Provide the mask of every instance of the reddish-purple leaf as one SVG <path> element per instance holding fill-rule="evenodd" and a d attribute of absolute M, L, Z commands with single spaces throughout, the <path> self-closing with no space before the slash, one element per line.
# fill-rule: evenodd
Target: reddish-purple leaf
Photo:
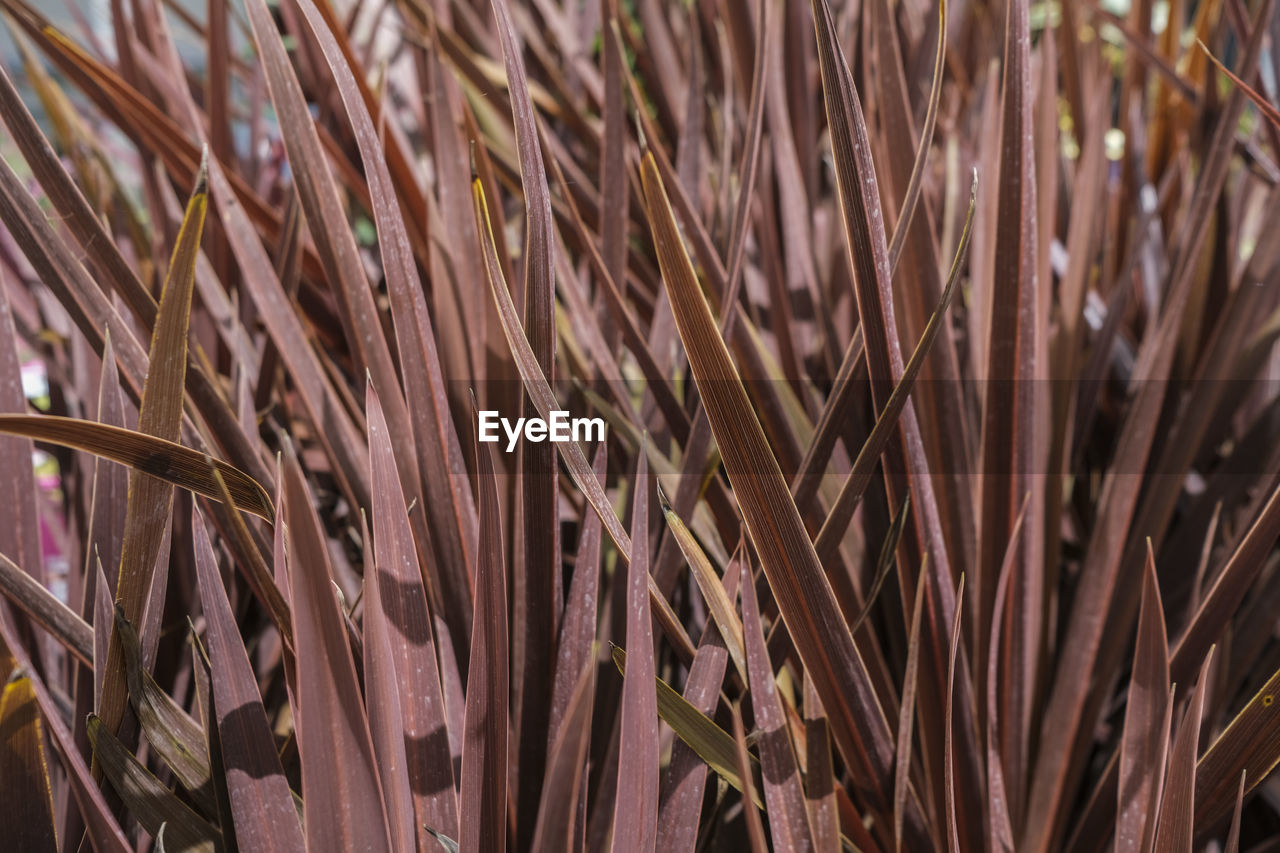
<path fill-rule="evenodd" d="M 744 813 L 751 850 L 755 853 L 766 853 L 768 848 L 761 818 L 758 811 L 745 804 L 755 799 L 754 784 L 750 767 L 750 758 L 746 742 L 746 735 L 740 707 L 735 703 L 732 709 L 732 719 L 733 733 L 736 750 L 738 776 L 742 780 L 743 788 Z"/>
<path fill-rule="evenodd" d="M 507 826 L 508 700 L 509 683 L 506 574 L 503 553 L 502 519 L 499 506 L 497 477 L 492 445 L 478 445 L 478 482 L 480 549 L 478 556 L 473 626 L 467 682 L 459 816 L 461 853 L 502 853 L 506 846 Z"/>
<path fill-rule="evenodd" d="M 288 782 L 282 769 L 254 673 L 229 603 L 200 511 L 193 509 L 194 560 L 207 632 L 205 640 L 208 648 L 211 671 L 210 684 L 215 703 L 219 738 L 236 841 L 242 849 L 293 851 L 305 850 L 302 832 Z"/>
<path fill-rule="evenodd" d="M 289 449 L 284 458 L 284 506 L 281 513 L 286 529 L 287 562 L 297 655 L 296 726 L 301 765 L 306 837 L 311 847 L 327 850 L 391 850 L 391 844 L 377 766 L 343 617 L 334 594 L 333 574 L 322 528 L 296 456 Z"/>
<path fill-rule="evenodd" d="M 558 656 L 555 669 L 547 748 L 553 746 L 565 718 L 583 669 L 592 658 L 592 646 L 595 638 L 600 579 L 600 562 L 602 546 L 602 524 L 598 514 L 588 513 L 579 536 L 572 579 L 558 638 Z M 607 443 L 602 442 L 596 452 L 592 469 L 603 487 L 607 468 Z"/>
<path fill-rule="evenodd" d="M 1153 554 L 1148 540 L 1148 554 L 1144 572 L 1143 596 L 1133 666 L 1125 709 L 1125 718 L 1120 754 L 1117 813 L 1115 833 L 1117 853 L 1144 852 L 1149 850 L 1156 829 L 1155 818 L 1161 797 L 1168 736 L 1158 725 L 1165 715 L 1165 706 L 1170 700 L 1168 643 Z"/>
<path fill-rule="evenodd" d="M 987 653 L 986 688 L 985 692 L 987 723 L 986 734 L 988 824 L 994 847 L 1001 851 L 1014 850 L 1013 829 L 1006 789 L 1004 765 L 999 734 L 1000 712 L 998 697 L 998 676 L 1003 647 L 1001 641 L 1009 599 L 1008 591 L 1013 571 L 1018 564 L 1025 513 L 1030 495 L 1024 499 L 1005 551 L 995 591 L 995 601 Z"/>
<path fill-rule="evenodd" d="M 32 620 L 50 633 L 58 642 L 84 664 L 93 667 L 93 629 L 51 592 L 5 554 L 0 553 L 0 592 Z"/>
<path fill-rule="evenodd" d="M 893 807 L 893 838 L 895 851 L 901 851 L 908 793 L 911 784 L 910 775 L 916 702 L 919 678 L 919 660 L 921 648 L 921 627 L 925 598 L 921 585 L 917 581 L 917 592 L 913 606 L 907 641 L 908 647 L 900 702 L 895 753 L 895 765 Z"/>
<path fill-rule="evenodd" d="M 1261 513 L 1241 538 L 1225 565 L 1216 574 L 1216 579 L 1184 632 L 1174 646 L 1171 659 L 1172 679 L 1187 678 L 1197 656 L 1205 654 L 1237 611 L 1264 565 L 1267 556 L 1280 536 L 1280 485 L 1272 493 Z"/>
<path fill-rule="evenodd" d="M 22 567 L 38 585 L 45 583 L 44 564 L 40 547 L 34 475 L 31 462 L 33 445 L 29 438 L 3 437 L 0 441 L 0 499 L 12 523 L 0 525 L 0 551 Z M 19 340 L 14 324 L 11 308 L 4 286 L 0 286 L 0 412 L 25 413 L 27 405 L 22 380 L 22 369 L 18 349 Z"/>
<path fill-rule="evenodd" d="M 436 341 L 406 227 L 386 157 L 389 150 L 399 150 L 394 144 L 383 145 L 366 107 L 359 82 L 344 57 L 336 34 L 330 30 L 314 0 L 298 0 L 299 6 L 331 70 L 355 134 L 368 182 L 383 266 L 386 273 L 404 389 L 404 398 L 414 415 L 411 421 L 426 514 L 439 564 L 440 581 L 449 608 L 466 612 L 468 581 L 474 562 L 475 517 L 470 488 L 457 435 L 452 421 Z M 399 385 L 382 386 L 393 414 L 402 405 Z M 402 477 L 416 498 L 418 482 Z M 403 438 L 394 434 L 387 437 L 393 447 L 399 447 Z M 465 619 L 453 624 L 466 625 Z"/>
<path fill-rule="evenodd" d="M 246 6 L 253 37 L 276 113 L 301 204 L 327 279 L 339 298 L 340 314 L 358 368 L 366 368 L 387 397 L 387 407 L 401 475 L 418 491 L 417 453 L 413 443 L 414 430 L 402 395 L 389 393 L 400 386 L 368 280 L 360 262 L 360 252 L 345 215 L 339 191 L 297 77 L 264 0 L 249 0 Z"/>
<path fill-rule="evenodd" d="M 1151 449 L 1196 264 L 1207 233 L 1209 217 L 1226 180 L 1238 120 L 1245 97 L 1236 90 L 1220 113 L 1186 219 L 1179 255 L 1171 262 L 1171 277 L 1158 328 L 1148 336 L 1148 344 L 1134 369 L 1140 383 L 1115 450 L 1115 457 L 1124 461 L 1125 469 L 1114 469 L 1102 485 L 1098 508 L 1099 521 L 1091 537 L 1062 645 L 1062 653 L 1040 725 L 1040 743 L 1030 790 L 1025 831 L 1019 847 L 1038 853 L 1048 848 L 1072 794 L 1066 790 L 1073 775 L 1072 760 L 1090 696 L 1079 686 L 1092 680 L 1104 629 L 1115 627 L 1115 614 L 1108 618 L 1117 589 L 1125 542 L 1143 479 L 1127 472 L 1145 467 Z M 1251 35 L 1240 67 L 1248 77 L 1260 56 L 1265 27 L 1257 26 Z M 1257 11 L 1259 21 L 1269 20 L 1273 0 L 1264 0 Z M 1176 648 L 1170 672 L 1176 680 L 1181 670 Z M 1127 607 L 1119 623 L 1127 625 L 1133 614 Z M 1188 655 L 1192 667 L 1196 656 Z"/>
<path fill-rule="evenodd" d="M 525 389 L 540 415 L 545 419 L 550 417 L 550 412 L 559 408 L 546 376 L 540 369 L 528 339 L 522 331 L 497 258 L 495 236 L 489 216 L 482 183 L 476 176 L 472 183 L 474 211 L 478 222 L 491 293 L 498 310 L 503 332 L 519 370 Z M 582 449 L 576 441 L 559 443 L 559 451 L 577 487 L 602 521 L 604 527 L 625 561 L 631 559 L 632 543 L 600 483 L 596 479 Z M 667 602 L 650 576 L 649 585 L 651 602 L 663 631 L 683 657 L 691 660 L 695 651 L 692 642 Z"/>
<path fill-rule="evenodd" d="M 741 603 L 754 723 L 760 734 L 758 745 L 760 756 L 765 800 L 769 816 L 770 837 L 775 850 L 806 851 L 813 849 L 812 833 L 805 805 L 805 797 L 787 725 L 787 717 L 777 687 L 765 640 L 753 582 L 749 578 L 741 587 Z"/>
<path fill-rule="evenodd" d="M 384 776 L 398 759 L 405 773 L 403 780 L 411 790 L 411 814 L 398 816 L 409 820 L 409 840 L 417 836 L 412 827 L 424 825 L 457 838 L 457 804 L 443 696 L 437 668 L 429 608 L 402 489 L 378 395 L 370 383 L 366 392 L 373 505 L 373 571 L 366 571 L 364 607 L 366 698 L 374 744 Z"/>
<path fill-rule="evenodd" d="M 659 814 L 658 849 L 668 853 L 691 853 L 695 848 L 708 768 L 707 763 L 682 739 L 672 745 L 672 755 L 663 776 Z M 703 714 L 710 716 L 716 711 L 729 657 L 723 637 L 712 619 L 708 621 L 684 686 L 683 698 Z M 729 564 L 724 577 L 724 588 L 731 601 L 737 594 L 744 558 L 737 555 Z"/>
<path fill-rule="evenodd" d="M 1239 842 L 1241 817 L 1243 801 L 1247 779 L 1247 769 L 1241 773 L 1230 830 L 1223 849 L 1223 853 L 1239 853 Z"/>
<path fill-rule="evenodd" d="M 659 723 L 654 685 L 655 670 L 649 596 L 649 550 L 648 513 L 652 484 L 648 475 L 647 456 L 643 451 L 637 455 L 631 530 L 632 553 L 626 576 L 626 632 L 628 664 L 623 683 L 618 774 L 612 847 L 614 853 L 652 853 L 656 848 L 658 804 Z"/>
<path fill-rule="evenodd" d="M 548 752 L 547 772 L 542 784 L 538 815 L 531 848 L 536 853 L 564 853 L 575 849 L 574 826 L 587 769 L 585 763 L 590 737 L 596 664 L 590 658 L 581 670 L 562 721 Z"/>
<path fill-rule="evenodd" d="M 836 784 L 834 774 L 829 726 L 811 678 L 806 676 L 803 683 L 806 763 L 805 793 L 809 820 L 813 835 L 815 853 L 838 853 L 841 844 L 835 790 Z"/>
<path fill-rule="evenodd" d="M 545 732 L 548 726 L 555 657 L 557 615 L 561 607 L 558 569 L 561 559 L 557 454 L 552 443 L 523 442 L 520 448 L 521 476 L 520 506 L 522 559 L 515 562 L 518 581 L 514 588 L 522 593 L 514 622 L 520 728 L 519 755 L 517 839 L 522 846 L 531 838 L 546 755 Z M 524 332 L 542 375 L 553 382 L 555 367 L 555 240 L 550 193 L 519 39 L 506 0 L 492 0 L 512 111 L 520 177 L 525 200 L 524 267 Z M 526 398 L 522 414 L 535 417 L 538 407 Z"/>
<path fill-rule="evenodd" d="M 959 853 L 960 847 L 959 834 L 957 829 L 953 734 L 954 720 L 954 681 L 961 623 L 958 613 L 953 628 L 948 663 L 948 685 L 946 694 L 944 748 L 944 787 L 948 829 L 947 834 L 950 850 L 954 853 Z M 956 600 L 962 600 L 965 576 L 961 576 L 956 592 Z"/>
<path fill-rule="evenodd" d="M 1199 677 L 1170 750 L 1167 773 L 1153 849 L 1178 853 L 1191 853 L 1194 836 L 1196 762 L 1201 725 L 1213 654 L 1212 648 L 1201 667 Z"/>
<path fill-rule="evenodd" d="M 1007 666 L 1002 668 L 1000 690 L 1001 743 L 1011 815 L 1020 823 L 1026 794 L 1033 701 L 1041 635 L 1043 599 L 1042 574 L 1036 570 L 1042 555 L 1043 485 L 1034 475 L 1043 470 L 1046 441 L 1042 438 L 1043 366 L 1047 313 L 1037 280 L 1037 239 L 1032 84 L 1028 6 L 1019 0 L 1007 2 L 1003 72 L 1001 148 L 988 364 L 987 387 L 982 434 L 981 523 L 979 539 L 979 572 L 975 585 L 978 626 L 988 624 L 994 607 L 994 584 L 1024 494 L 1031 496 L 1010 588 L 1015 604 L 1009 610 L 1011 639 Z"/>

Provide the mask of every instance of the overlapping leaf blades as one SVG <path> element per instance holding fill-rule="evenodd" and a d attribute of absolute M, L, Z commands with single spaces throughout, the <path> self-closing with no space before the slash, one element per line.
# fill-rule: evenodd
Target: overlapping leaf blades
<path fill-rule="evenodd" d="M 281 849 L 692 850 L 720 848 L 1038 850 L 1253 848 L 1278 820 L 1266 785 L 1280 757 L 1274 614 L 1280 603 L 1280 453 L 1270 372 L 1280 334 L 1280 261 L 1267 229 L 1280 207 L 1280 142 L 1266 50 L 1276 3 L 1133 3 L 1123 19 L 1093 3 L 729 3 L 308 0 L 114 3 L 101 29 L 78 0 L 68 21 L 42 3 L 1 0 L 22 63 L 0 73 L 0 330 L 0 468 L 8 485 L 0 547 L 3 778 L 32 849 Z M 475 400 L 509 418 L 600 415 L 606 441 L 476 443 Z"/>

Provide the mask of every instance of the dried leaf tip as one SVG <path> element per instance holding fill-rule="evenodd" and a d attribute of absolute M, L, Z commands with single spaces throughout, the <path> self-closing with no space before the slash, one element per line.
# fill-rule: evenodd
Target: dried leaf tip
<path fill-rule="evenodd" d="M 664 515 L 671 513 L 672 509 L 668 498 L 663 488 L 660 480 L 655 479 L 657 495 L 660 503 L 660 507 Z"/>
<path fill-rule="evenodd" d="M 471 138 L 469 146 L 469 162 L 471 178 L 473 182 L 477 180 L 479 176 L 477 164 L 476 151 L 476 140 Z"/>
<path fill-rule="evenodd" d="M 423 829 L 438 841 L 442 848 L 450 853 L 457 853 L 460 849 L 459 844 L 452 839 L 429 826 L 424 824 Z"/>
<path fill-rule="evenodd" d="M 976 204 L 976 197 L 979 181 L 979 174 L 978 167 L 972 167 L 971 184 L 971 198 L 970 200 L 971 206 Z"/>
<path fill-rule="evenodd" d="M 191 195 L 195 197 L 207 195 L 208 191 L 209 173 L 209 149 L 207 144 L 202 146 L 202 152 L 200 164 L 196 176 L 194 188 Z"/>
<path fill-rule="evenodd" d="M 642 155 L 648 155 L 648 150 L 647 139 L 643 127 L 643 123 L 640 117 L 639 111 L 640 107 L 638 105 L 632 115 L 634 124 L 636 129 L 638 144 Z"/>
<path fill-rule="evenodd" d="M 117 600 L 113 602 L 113 608 L 115 624 L 120 631 L 127 636 L 127 632 L 132 632 L 133 628 L 125 613 L 121 602 Z"/>

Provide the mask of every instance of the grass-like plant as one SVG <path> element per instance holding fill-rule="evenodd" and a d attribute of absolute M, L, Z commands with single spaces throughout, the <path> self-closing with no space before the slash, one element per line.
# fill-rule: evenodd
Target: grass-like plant
<path fill-rule="evenodd" d="M 1278 25 L 1275 0 L 1087 2 L 868 0 L 206 0 L 67 0 L 62 31 L 44 1 L 0 0 L 13 45 L 0 83 L 0 848 L 18 850 L 705 851 L 1164 851 L 1274 849 L 1280 818 L 1272 770 L 1280 759 L 1280 424 L 1274 376 L 1280 327 Z M 505 419 L 601 418 L 605 441 L 482 440 L 483 412 Z"/>

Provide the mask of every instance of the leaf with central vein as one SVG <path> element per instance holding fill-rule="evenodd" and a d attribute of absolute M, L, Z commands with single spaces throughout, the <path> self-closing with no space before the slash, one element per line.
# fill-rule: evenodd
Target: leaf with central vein
<path fill-rule="evenodd" d="M 304 709 L 296 722 L 298 752 L 301 760 L 305 831 L 311 849 L 388 851 L 392 849 L 376 762 L 343 615 L 334 594 L 333 571 L 319 517 L 311 504 L 311 493 L 290 445 L 284 456 L 282 512 L 286 555 L 297 654 L 295 708 Z"/>
<path fill-rule="evenodd" d="M 697 839 L 697 824 L 707 780 L 707 770 L 713 761 L 706 749 L 706 742 L 695 741 L 690 730 L 681 728 L 682 722 L 699 726 L 713 739 L 720 732 L 727 747 L 722 764 L 727 769 L 735 765 L 733 740 L 705 715 L 715 713 L 728 662 L 728 653 L 721 634 L 712 619 L 704 627 L 697 655 L 689 669 L 682 695 L 674 691 L 658 678 L 658 712 L 681 739 L 673 744 L 662 782 L 658 843 L 660 850 L 682 853 L 694 850 Z M 729 563 L 724 580 L 725 591 L 732 602 L 738 593 L 742 559 L 739 555 Z"/>
<path fill-rule="evenodd" d="M 590 737 L 596 666 L 594 655 L 581 671 L 548 754 L 547 769 L 542 786 L 538 816 L 531 849 L 539 853 L 572 849 L 574 821 L 583 792 L 582 787 L 587 769 L 585 765 Z M 595 642 L 588 645 L 591 652 L 599 650 Z"/>
<path fill-rule="evenodd" d="M 1246 793 L 1253 790 L 1267 779 L 1280 762 L 1280 714 L 1276 700 L 1280 690 L 1280 669 L 1271 676 L 1198 761 L 1195 779 L 1195 822 L 1197 826 L 1211 826 L 1229 811 L 1236 795 L 1238 774 L 1247 772 Z"/>
<path fill-rule="evenodd" d="M 659 778 L 659 724 L 656 696 L 649 683 L 655 678 L 651 614 L 647 592 L 649 575 L 648 509 L 651 485 L 646 462 L 646 453 L 638 453 L 633 493 L 632 538 L 635 548 L 626 574 L 626 641 L 632 663 L 624 676 L 622 692 L 621 727 L 612 850 L 616 853 L 652 853 L 656 846 Z"/>
<path fill-rule="evenodd" d="M 151 344 L 149 366 L 139 409 L 138 432 L 176 443 L 180 433 L 187 357 L 187 336 L 196 265 L 207 207 L 207 159 L 198 173 L 177 240 L 162 293 Z M 168 527 L 173 499 L 173 485 L 137 470 L 130 475 L 120 568 L 117 584 L 117 600 L 130 624 L 143 625 L 144 610 L 162 604 L 165 590 L 151 590 L 152 578 L 163 537 Z M 118 636 L 113 632 L 109 643 L 99 716 L 107 733 L 116 734 L 123 718 L 127 698 L 124 663 Z"/>
<path fill-rule="evenodd" d="M 743 628 L 734 611 L 734 606 L 719 576 L 692 533 L 671 506 L 663 490 L 659 484 L 658 495 L 664 518 L 689 566 L 706 603 L 711 616 L 725 641 L 728 652 L 740 675 L 745 679 L 747 675 Z"/>
<path fill-rule="evenodd" d="M 0 433 L 26 436 L 35 440 L 84 451 L 129 467 L 135 472 L 184 488 L 210 499 L 224 501 L 224 494 L 211 470 L 211 461 L 206 454 L 162 438 L 108 424 L 50 415 L 0 415 Z M 274 509 L 265 488 L 250 476 L 221 460 L 212 460 L 236 506 L 268 520 L 274 517 Z"/>
<path fill-rule="evenodd" d="M 1151 544 L 1148 540 L 1148 553 L 1144 573 L 1144 584 L 1136 647 L 1126 707 L 1120 754 L 1116 831 L 1116 853 L 1148 850 L 1155 830 L 1154 816 L 1158 813 L 1168 741 L 1167 733 L 1158 728 L 1170 699 L 1168 642 Z"/>
<path fill-rule="evenodd" d="M 203 519 L 197 509 L 192 512 L 194 558 L 199 594 L 206 622 L 206 637 L 212 674 L 210 684 L 213 694 L 231 814 L 237 841 L 246 848 L 283 852 L 304 850 L 302 831 L 289 786 L 280 762 L 251 665 L 220 577 Z"/>
<path fill-rule="evenodd" d="M 371 698 L 383 694 L 383 699 L 367 702 L 375 744 L 380 756 L 390 756 L 395 742 L 416 745 L 407 751 L 402 747 L 417 825 L 426 824 L 454 838 L 457 834 L 457 805 L 446 721 L 427 596 L 406 510 L 406 499 L 396 472 L 393 450 L 378 396 L 370 383 L 365 394 L 369 426 L 370 467 L 374 499 L 372 518 L 374 568 L 365 577 L 367 593 L 364 608 L 366 694 Z M 377 705 L 399 704 L 394 727 Z M 372 688 L 379 680 L 387 686 L 386 692 Z"/>
<path fill-rule="evenodd" d="M 1157 851 L 1191 851 L 1193 845 L 1198 743 L 1213 654 L 1212 647 L 1202 664 L 1199 677 L 1170 750 L 1166 776 L 1153 849 Z"/>
<path fill-rule="evenodd" d="M 873 809 L 888 818 L 890 797 L 883 780 L 892 780 L 893 745 L 887 721 L 812 544 L 696 278 L 651 152 L 644 156 L 642 176 L 648 214 L 663 278 L 671 299 L 678 330 L 743 517 L 791 636 L 830 717 L 836 743 Z M 924 841 L 919 813 L 910 820 L 915 839 Z"/>
<path fill-rule="evenodd" d="M 655 677 L 657 713 L 689 748 L 734 789 L 746 794 L 737 764 L 736 751 L 732 736 L 663 680 Z M 749 761 L 754 785 L 750 795 L 753 803 L 762 810 L 765 806 L 759 794 L 760 782 L 760 763 L 753 755 Z M 611 650 L 612 661 L 625 678 L 627 656 L 623 649 L 616 647 Z"/>
<path fill-rule="evenodd" d="M 41 626 L 78 659 L 91 668 L 93 663 L 93 629 L 44 585 L 35 580 L 27 571 L 5 555 L 0 552 L 0 592 L 31 618 L 37 624 Z"/>

